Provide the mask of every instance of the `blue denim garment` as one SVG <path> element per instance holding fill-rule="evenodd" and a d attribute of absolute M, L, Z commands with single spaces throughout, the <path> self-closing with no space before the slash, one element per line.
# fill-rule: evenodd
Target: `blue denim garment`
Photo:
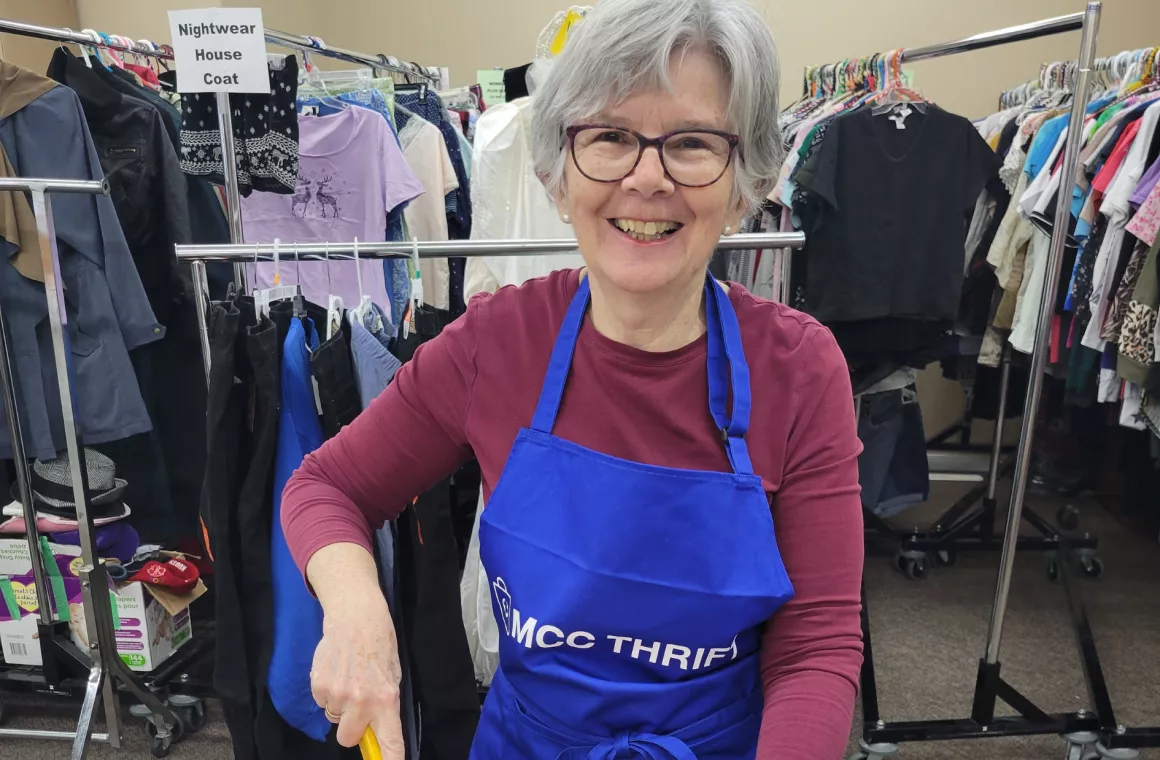
<path fill-rule="evenodd" d="M 351 326 L 351 348 L 353 364 L 361 402 L 364 410 L 385 389 L 402 364 L 387 348 L 391 335 L 387 332 L 392 326 L 386 322 L 385 316 L 377 306 L 372 306 L 372 311 L 365 316 L 362 321 L 352 321 Z M 373 333 L 376 314 L 382 319 L 384 329 Z"/>
<path fill-rule="evenodd" d="M 51 194 L 63 284 L 80 431 L 86 444 L 100 444 L 151 431 L 152 424 L 129 357 L 130 350 L 161 339 L 165 332 L 152 310 L 109 195 Z M 27 455 L 50 460 L 64 447 L 62 410 L 59 399 L 44 287 L 9 266 L 0 271 L 0 300 L 7 322 Z M 105 177 L 76 92 L 64 86 L 55 86 L 36 99 L 0 119 L 0 142 L 16 176 L 91 180 Z M 0 435 L 0 457 L 12 458 L 10 439 Z M 16 253 L 14 242 L 2 240 L 4 253 L 10 258 Z M 18 67 L 0 63 L 5 73 Z M 28 71 L 16 75 L 39 77 Z"/>
<path fill-rule="evenodd" d="M 883 518 L 894 516 L 908 508 L 929 498 L 929 468 L 923 424 L 915 386 L 866 395 L 860 398 L 861 408 L 858 433 L 864 447 L 858 461 L 863 506 Z"/>

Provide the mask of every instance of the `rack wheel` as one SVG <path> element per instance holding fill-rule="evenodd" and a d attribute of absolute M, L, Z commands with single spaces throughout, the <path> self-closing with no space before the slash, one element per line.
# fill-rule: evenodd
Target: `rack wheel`
<path fill-rule="evenodd" d="M 170 726 L 170 736 L 165 739 L 166 746 L 172 743 L 178 743 L 184 738 L 185 730 L 184 720 L 179 717 L 179 721 L 175 724 Z M 155 744 L 159 741 L 157 734 L 157 728 L 151 718 L 146 720 L 145 726 L 148 734 Z"/>
<path fill-rule="evenodd" d="M 909 579 L 913 580 L 924 579 L 927 575 L 929 566 L 924 552 L 901 550 L 895 556 L 895 568 Z"/>
<path fill-rule="evenodd" d="M 171 751 L 171 738 L 167 737 L 163 739 L 154 736 L 151 741 L 150 754 L 156 758 L 165 758 L 169 756 Z"/>
<path fill-rule="evenodd" d="M 1092 556 L 1088 557 L 1083 557 L 1080 562 L 1082 571 L 1086 577 L 1093 579 L 1099 578 L 1102 574 L 1104 569 L 1104 565 L 1102 561 L 1099 557 Z"/>
<path fill-rule="evenodd" d="M 168 702 L 169 706 L 181 721 L 183 730 L 186 735 L 194 734 L 201 730 L 207 724 L 207 715 L 204 701 L 200 698 L 183 695 L 172 695 Z"/>
<path fill-rule="evenodd" d="M 1079 511 L 1074 505 L 1068 504 L 1059 508 L 1056 515 L 1057 524 L 1063 531 L 1075 531 L 1079 526 L 1079 522 L 1080 516 Z"/>
<path fill-rule="evenodd" d="M 848 760 L 880 760 L 892 756 L 898 752 L 898 746 L 894 744 L 882 743 L 869 744 L 864 740 L 860 740 L 860 750 L 849 756 Z"/>
<path fill-rule="evenodd" d="M 936 564 L 949 567 L 957 564 L 959 558 L 957 549 L 953 548 L 938 550 L 934 555 Z"/>
<path fill-rule="evenodd" d="M 1061 569 L 1058 557 L 1052 555 L 1047 562 L 1046 574 L 1049 581 L 1053 584 L 1059 582 Z"/>

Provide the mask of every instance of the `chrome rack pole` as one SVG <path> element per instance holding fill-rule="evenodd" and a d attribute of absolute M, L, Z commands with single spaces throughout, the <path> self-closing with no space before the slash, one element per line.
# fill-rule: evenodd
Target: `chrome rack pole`
<path fill-rule="evenodd" d="M 237 157 L 237 146 L 233 128 L 233 115 L 229 92 L 218 92 L 216 98 L 221 146 L 226 213 L 231 244 L 241 244 L 244 239 L 244 231 L 240 198 Z M 210 382 L 211 360 L 211 350 L 208 327 L 209 287 L 204 260 L 193 260 L 191 267 L 200 343 L 207 386 Z M 247 288 L 245 264 L 237 260 L 234 264 L 234 282 L 239 292 L 245 293 Z"/>
<path fill-rule="evenodd" d="M 1056 292 L 1058 285 L 1071 208 L 1071 203 L 1058 203 L 1055 215 L 1044 287 L 1040 300 L 1039 319 L 1031 359 L 1031 367 L 1013 478 L 1011 499 L 984 659 L 985 664 L 995 666 L 998 661 L 1028 477 L 1036 414 L 1042 390 Z M 1078 72 L 1061 171 L 1064 187 L 1071 188 L 1078 168 L 1081 136 L 1092 66 L 1095 56 L 1101 11 L 1101 2 L 1089 2 L 1084 13 L 1083 31 L 1078 63 Z"/>
<path fill-rule="evenodd" d="M 410 242 L 359 242 L 358 257 L 372 259 L 410 257 L 417 246 L 419 258 L 536 255 L 574 253 L 578 250 L 575 239 L 499 239 L 483 240 L 420 241 L 415 246 Z M 177 259 L 185 261 L 223 261 L 244 262 L 273 261 L 274 245 L 265 243 L 221 245 L 175 245 Z M 806 238 L 802 232 L 737 234 L 720 238 L 716 245 L 718 250 L 731 250 L 761 248 L 803 248 Z M 353 242 L 293 244 L 295 257 L 303 261 L 353 258 Z"/>
<path fill-rule="evenodd" d="M 100 609 L 93 593 L 92 582 L 107 583 L 96 553 L 93 524 L 87 497 L 89 485 L 85 454 L 79 442 L 76 401 L 72 392 L 75 378 L 68 333 L 63 284 L 51 204 L 44 188 L 31 188 L 32 204 L 37 227 L 57 383 L 62 410 L 65 444 L 69 456 L 82 559 L 81 577 L 91 669 L 72 747 L 71 760 L 84 760 L 91 738 L 92 723 L 99 701 L 104 697 L 110 740 L 114 747 L 119 747 L 121 734 L 121 717 L 112 682 L 104 671 L 104 657 L 117 658 L 115 643 L 111 652 L 103 651 L 98 619 L 109 616 L 109 608 Z M 107 185 L 100 183 L 100 192 L 107 192 Z"/>
<path fill-rule="evenodd" d="M 991 502 L 995 501 L 999 475 L 1006 411 L 1009 393 L 1009 385 L 1011 366 L 1010 346 L 1006 345 L 1003 350 L 1001 364 L 1000 390 L 988 476 L 987 499 Z"/>
<path fill-rule="evenodd" d="M 78 428 L 76 398 L 72 391 L 75 384 L 75 369 L 72 363 L 63 283 L 49 192 L 104 194 L 109 191 L 106 181 L 20 179 L 0 179 L 0 190 L 30 191 L 36 223 L 53 351 L 66 448 L 69 455 L 82 558 L 81 581 L 91 664 L 84 699 L 75 732 L 48 733 L 46 737 L 72 741 L 71 760 L 84 760 L 90 741 L 106 741 L 115 748 L 120 748 L 122 730 L 119 703 L 112 678 L 116 678 L 150 709 L 160 738 L 170 736 L 168 725 L 176 725 L 176 718 L 158 697 L 140 683 L 118 656 L 111 612 L 108 577 L 96 554 L 92 516 L 89 511 L 87 466 Z M 104 700 L 108 734 L 94 735 L 91 730 L 96 708 Z M 17 731 L 3 731 L 0 735 L 10 737 L 26 735 Z M 33 561 L 40 560 L 38 551 Z"/>
<path fill-rule="evenodd" d="M 268 42 L 284 47 L 353 63 L 365 65 L 378 70 L 386 70 L 413 76 L 420 76 L 433 83 L 438 82 L 437 78 L 424 72 L 416 71 L 399 66 L 392 66 L 383 56 L 366 54 L 338 47 L 327 45 L 320 47 L 316 45 L 308 38 L 283 32 L 268 27 L 264 29 L 264 34 Z"/>
<path fill-rule="evenodd" d="M 30 561 L 35 581 L 39 618 L 43 627 L 52 625 L 51 604 L 43 563 L 40 560 L 39 535 L 30 484 L 29 468 L 24 446 L 23 434 L 16 397 L 16 378 L 12 370 L 8 341 L 7 327 L 2 309 L 0 309 L 0 383 L 3 387 L 4 408 L 12 446 L 12 457 L 15 470 L 18 492 L 23 511 Z"/>
<path fill-rule="evenodd" d="M 992 47 L 1080 29 L 1084 27 L 1087 12 L 1080 12 L 984 33 L 959 40 L 918 48 L 904 49 L 901 59 L 904 63 L 933 58 Z"/>
<path fill-rule="evenodd" d="M 159 49 L 155 50 L 142 44 L 135 43 L 126 45 L 111 39 L 105 40 L 101 38 L 94 39 L 87 34 L 67 29 L 40 25 L 0 18 L 0 32 L 48 40 L 109 49 L 154 57 L 172 61 L 172 55 Z"/>
<path fill-rule="evenodd" d="M 227 218 L 231 243 L 236 244 L 242 243 L 244 239 L 244 232 L 240 199 L 240 189 L 238 176 L 237 149 L 232 120 L 233 116 L 229 93 L 221 92 L 216 95 L 220 131 Z M 235 282 L 241 291 L 246 291 L 246 278 L 244 264 L 235 264 Z"/>
<path fill-rule="evenodd" d="M 208 291 L 203 261 L 233 261 L 236 269 L 248 262 L 273 260 L 274 245 L 234 243 L 226 245 L 176 245 L 175 252 L 178 260 L 192 262 L 202 352 L 208 385 L 211 361 L 208 327 Z M 573 253 L 578 249 L 575 239 L 510 239 L 506 240 L 462 240 L 418 242 L 417 247 L 420 258 L 531 255 Z M 802 232 L 740 234 L 722 237 L 716 247 L 721 250 L 762 248 L 795 249 L 805 246 L 805 236 Z M 322 243 L 294 244 L 295 259 L 308 261 L 353 258 L 354 243 Z M 416 246 L 409 242 L 359 242 L 358 257 L 366 259 L 407 258 L 413 255 Z"/>

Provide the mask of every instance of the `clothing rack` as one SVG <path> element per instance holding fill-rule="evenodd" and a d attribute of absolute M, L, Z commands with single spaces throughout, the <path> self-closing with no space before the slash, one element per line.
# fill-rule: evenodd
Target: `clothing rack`
<path fill-rule="evenodd" d="M 128 40 L 128 38 L 106 38 L 83 32 L 77 32 L 67 28 L 52 27 L 5 19 L 0 19 L 0 32 L 66 43 L 73 43 L 89 47 L 95 47 L 153 57 L 164 60 L 173 60 L 172 49 L 167 46 L 163 47 L 145 45 L 145 41 L 129 41 L 130 45 L 117 40 Z"/>
<path fill-rule="evenodd" d="M 43 561 L 17 400 L 5 319 L 0 309 L 0 383 L 13 451 L 13 461 L 36 588 L 39 618 L 37 628 L 43 666 L 38 678 L 23 672 L 14 680 L 36 683 L 53 692 L 67 686 L 68 681 L 79 678 L 85 682 L 84 697 L 75 732 L 0 729 L 0 738 L 41 739 L 72 742 L 71 760 L 83 760 L 92 741 L 103 742 L 120 749 L 122 724 L 115 681 L 139 699 L 150 713 L 155 735 L 154 746 L 168 749 L 177 719 L 167 706 L 128 669 L 118 655 L 112 615 L 108 573 L 96 552 L 93 521 L 88 500 L 88 476 L 77 424 L 77 401 L 73 391 L 75 382 L 65 307 L 63 282 L 49 193 L 109 194 L 108 181 L 2 178 L 0 191 L 30 193 L 37 229 L 54 360 L 79 531 L 82 565 L 79 572 L 90 652 L 82 652 L 69 640 L 69 621 L 54 621 Z M 104 701 L 107 732 L 92 732 L 96 709 Z"/>
<path fill-rule="evenodd" d="M 880 718 L 870 631 L 864 588 L 862 618 L 865 654 L 862 676 L 863 728 L 861 751 L 850 760 L 885 758 L 898 752 L 900 742 L 1062 733 L 1068 743 L 1069 757 L 1080 758 L 1097 739 L 1109 748 L 1133 746 L 1122 742 L 1123 731 L 1106 731 L 1111 704 L 1086 615 L 1074 601 L 1074 587 L 1068 583 L 1066 569 L 1061 574 L 1072 603 L 1073 623 L 1080 645 L 1084 671 L 1095 710 L 1049 715 L 1001 678 L 1000 648 L 1015 557 L 1019 546 L 1036 413 L 1042 392 L 1055 292 L 1058 286 L 1071 204 L 1058 204 L 1048 253 L 1047 280 L 1040 302 L 1038 327 L 1031 356 L 1031 371 L 1013 470 L 1012 494 L 1004 536 L 987 640 L 979 664 L 969 718 L 888 723 Z M 1071 125 L 1082 124 L 1095 55 L 1102 2 L 1087 2 L 1085 11 L 985 33 L 949 42 L 901 51 L 899 61 L 910 62 L 946 56 L 1078 30 L 1082 30 L 1071 113 Z M 1063 177 L 1074 177 L 1078 167 L 1081 129 L 1068 131 L 1061 170 Z M 997 435 L 992 449 L 987 498 L 994 499 L 994 486 L 1000 472 L 1001 436 Z M 1015 718 L 995 715 L 1000 699 L 1017 712 Z M 1061 537 L 1058 549 L 1070 553 L 1076 547 Z"/>
<path fill-rule="evenodd" d="M 368 66 L 377 71 L 389 71 L 411 77 L 419 77 L 434 85 L 439 83 L 438 77 L 420 69 L 398 64 L 383 54 L 370 55 L 326 44 L 320 38 L 293 35 L 266 27 L 264 31 L 266 40 L 271 43 L 301 52 L 320 55 L 352 63 Z"/>
<path fill-rule="evenodd" d="M 231 243 L 240 244 L 244 238 L 234 135 L 232 127 L 232 111 L 229 104 L 229 93 L 217 93 L 216 102 L 221 140 L 226 213 Z M 327 45 L 319 38 L 294 35 L 265 27 L 264 32 L 268 42 L 276 45 L 303 52 L 369 66 L 374 72 L 389 71 L 424 78 L 433 83 L 439 80 L 430 74 L 394 64 L 384 54 L 371 55 Z M 244 266 L 234 265 L 235 284 L 244 291 L 246 283 Z"/>
<path fill-rule="evenodd" d="M 178 260 L 191 262 L 202 352 L 208 382 L 210 366 L 210 350 L 206 317 L 209 293 L 205 267 L 205 261 L 230 261 L 235 263 L 235 273 L 247 263 L 278 260 L 289 263 L 302 260 L 417 258 L 538 255 L 572 253 L 578 249 L 574 239 L 504 239 L 498 240 L 460 240 L 413 242 L 353 242 L 296 244 L 292 243 L 269 244 L 175 245 Z M 717 250 L 776 249 L 796 249 L 805 246 L 805 235 L 799 232 L 738 234 L 720 238 Z"/>

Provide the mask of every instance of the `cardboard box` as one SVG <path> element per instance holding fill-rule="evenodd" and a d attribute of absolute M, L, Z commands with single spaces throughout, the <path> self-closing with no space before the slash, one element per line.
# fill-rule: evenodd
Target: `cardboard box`
<path fill-rule="evenodd" d="M 159 666 L 193 637 L 188 605 L 206 591 L 201 581 L 191 594 L 180 597 L 135 582 L 110 591 L 115 603 L 115 634 L 119 656 L 133 671 L 148 672 Z M 0 574 L 10 577 L 22 617 L 14 620 L 6 605 L 0 601 L 0 658 L 10 665 L 42 665 L 39 643 L 36 639 L 38 608 L 27 543 L 23 540 L 0 539 Z M 68 599 L 70 631 L 73 642 L 85 652 L 89 649 L 87 626 L 84 617 L 79 571 L 82 563 L 79 547 L 49 544 L 57 558 Z M 61 619 L 58 611 L 54 610 L 54 619 Z"/>
<path fill-rule="evenodd" d="M 0 575 L 15 576 L 21 576 L 32 575 L 32 567 L 27 540 L 23 537 L 17 538 L 0 538 Z M 55 556 L 76 558 L 81 556 L 81 550 L 79 546 L 55 544 L 50 541 L 49 545 Z"/>

